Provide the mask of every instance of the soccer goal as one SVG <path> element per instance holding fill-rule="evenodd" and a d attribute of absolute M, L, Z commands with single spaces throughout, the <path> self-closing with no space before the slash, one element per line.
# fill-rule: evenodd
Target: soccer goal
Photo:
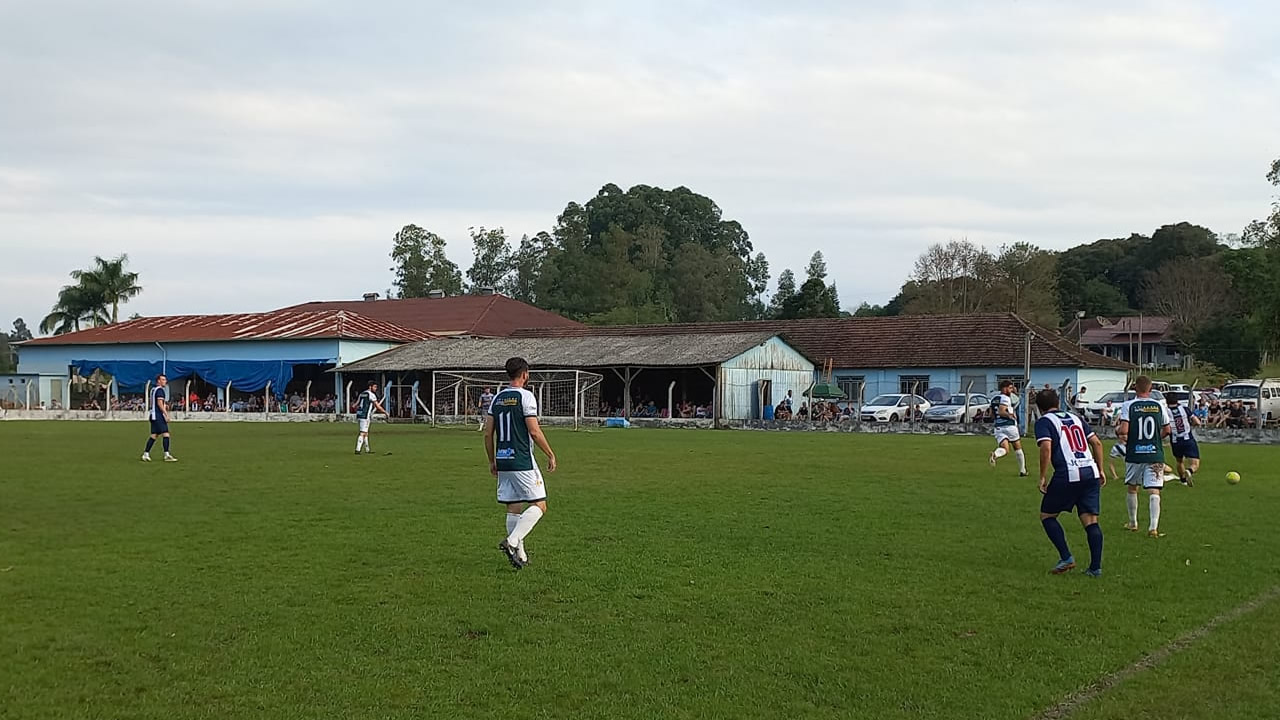
<path fill-rule="evenodd" d="M 584 418 L 595 418 L 599 415 L 602 375 L 581 370 L 531 370 L 527 389 L 537 397 L 540 416 L 545 419 L 565 423 L 571 422 L 576 430 Z M 460 423 L 483 424 L 484 414 L 487 409 L 481 406 L 486 395 L 497 393 L 507 386 L 509 379 L 504 371 L 467 371 L 436 371 L 432 372 L 431 409 L 433 423 Z"/>

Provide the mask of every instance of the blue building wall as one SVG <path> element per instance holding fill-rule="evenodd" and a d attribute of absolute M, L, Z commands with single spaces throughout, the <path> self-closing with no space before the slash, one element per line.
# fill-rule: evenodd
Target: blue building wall
<path fill-rule="evenodd" d="M 940 387 L 952 392 L 965 392 L 972 380 L 972 392 L 989 394 L 997 391 L 999 379 L 1005 377 L 1021 377 L 1025 370 L 1021 367 L 977 368 L 930 368 L 857 369 L 853 368 L 841 368 L 834 371 L 834 382 L 863 380 L 863 399 L 870 400 L 877 394 L 901 392 L 901 379 L 905 376 L 928 377 L 928 385 L 921 384 L 920 394 L 932 387 Z M 1038 387 L 1047 383 L 1056 389 L 1068 382 L 1074 389 L 1083 383 L 1088 386 L 1091 394 L 1124 389 L 1126 373 L 1120 370 L 1100 369 L 1084 369 L 1068 367 L 1032 367 L 1030 382 Z"/>
<path fill-rule="evenodd" d="M 328 364 L 354 361 L 396 346 L 396 343 L 329 339 L 310 339 L 282 340 L 150 343 L 18 346 L 19 366 L 22 373 L 37 376 L 41 398 L 58 398 L 64 408 L 70 403 L 70 365 L 77 360 L 125 361 L 134 360 L 158 362 L 165 361 L 253 360 L 262 361 L 319 360 Z M 339 386 L 335 380 L 334 389 L 336 395 Z"/>

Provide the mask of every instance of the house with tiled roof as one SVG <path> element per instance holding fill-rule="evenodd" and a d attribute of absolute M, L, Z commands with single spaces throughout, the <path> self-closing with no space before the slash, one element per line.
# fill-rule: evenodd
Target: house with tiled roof
<path fill-rule="evenodd" d="M 579 328 L 528 328 L 514 332 L 513 337 L 570 337 L 588 335 L 650 336 L 761 331 L 775 333 L 804 355 L 833 368 L 833 379 L 850 398 L 870 400 L 876 395 L 938 388 L 950 392 L 993 393 L 1003 379 L 1026 383 L 1026 364 L 1031 366 L 1029 381 L 1034 385 L 1088 387 L 1091 395 L 1124 388 L 1132 365 L 1091 351 L 1052 330 L 1029 323 L 1013 313 L 993 314 L 814 319 Z"/>
<path fill-rule="evenodd" d="M 1075 339 L 1084 347 L 1105 356 L 1149 368 L 1182 367 L 1183 357 L 1175 335 L 1175 323 L 1172 318 L 1161 316 L 1126 316 L 1110 318 L 1104 317 L 1087 318 L 1074 321 L 1063 331 L 1066 337 Z"/>

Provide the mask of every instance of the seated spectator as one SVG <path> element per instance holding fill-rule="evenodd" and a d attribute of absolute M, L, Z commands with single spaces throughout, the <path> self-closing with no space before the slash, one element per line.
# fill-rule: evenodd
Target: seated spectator
<path fill-rule="evenodd" d="M 704 419 L 709 417 L 708 408 L 701 406 L 697 406 L 694 413 L 694 418 Z"/>
<path fill-rule="evenodd" d="M 1247 425 L 1248 419 L 1247 413 L 1241 401 L 1232 401 L 1226 415 L 1226 427 L 1234 429 L 1242 429 Z"/>
<path fill-rule="evenodd" d="M 796 416 L 799 420 L 807 420 L 809 416 L 809 409 L 807 403 L 802 403 Z"/>

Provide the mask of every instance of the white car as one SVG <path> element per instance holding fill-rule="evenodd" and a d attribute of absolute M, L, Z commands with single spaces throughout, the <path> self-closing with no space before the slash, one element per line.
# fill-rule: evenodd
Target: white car
<path fill-rule="evenodd" d="M 861 408 L 860 416 L 861 422 L 899 422 L 911 420 L 912 414 L 912 407 L 914 403 L 917 418 L 929 410 L 931 405 L 926 399 L 918 395 L 902 394 L 887 394 L 878 396 Z"/>
<path fill-rule="evenodd" d="M 1114 413 L 1126 401 L 1135 398 L 1137 394 L 1132 390 L 1125 392 L 1113 392 L 1107 393 L 1091 401 L 1086 402 L 1083 414 L 1085 420 L 1092 424 L 1097 424 L 1101 422 L 1103 414 L 1109 410 Z M 1152 398 L 1162 403 L 1164 402 L 1164 397 L 1161 391 L 1153 389 L 1151 394 Z"/>
<path fill-rule="evenodd" d="M 946 402 L 933 406 L 924 413 L 924 421 L 934 423 L 973 423 L 985 412 L 990 405 L 990 399 L 986 395 L 974 393 L 969 395 L 961 394 L 951 395 Z M 966 398 L 968 407 L 966 412 Z"/>

